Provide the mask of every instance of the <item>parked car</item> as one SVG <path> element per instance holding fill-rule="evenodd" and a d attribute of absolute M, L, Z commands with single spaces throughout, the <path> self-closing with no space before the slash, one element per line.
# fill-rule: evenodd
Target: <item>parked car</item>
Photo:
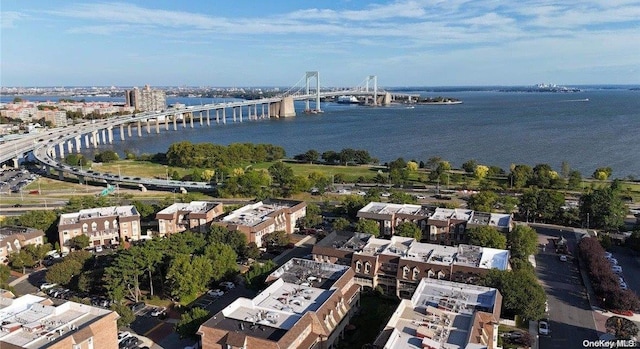
<path fill-rule="evenodd" d="M 565 255 L 560 255 L 560 261 L 565 262 L 567 261 L 567 256 Z"/>
<path fill-rule="evenodd" d="M 118 335 L 118 342 L 120 342 L 126 338 L 130 337 L 131 335 L 131 333 L 127 331 L 123 331 L 125 332 L 119 332 Z"/>
<path fill-rule="evenodd" d="M 166 312 L 166 308 L 162 307 L 156 307 L 150 314 L 151 316 L 156 317 L 157 317 Z"/>
<path fill-rule="evenodd" d="M 100 245 L 96 246 L 95 247 L 95 251 L 96 253 L 100 253 L 103 252 L 103 247 Z"/>
<path fill-rule="evenodd" d="M 42 290 L 45 290 L 50 289 L 58 285 L 59 284 L 53 283 L 45 283 L 40 286 L 41 291 Z"/>
<path fill-rule="evenodd" d="M 131 305 L 131 309 L 134 313 L 139 311 L 143 309 L 146 305 L 144 302 L 138 302 Z"/>
<path fill-rule="evenodd" d="M 549 324 L 547 320 L 546 319 L 544 320 L 540 320 L 538 323 L 538 331 L 540 335 L 549 335 L 550 332 L 549 328 Z"/>
<path fill-rule="evenodd" d="M 207 291 L 207 294 L 212 297 L 219 297 L 225 294 L 224 293 L 222 290 L 218 289 L 213 289 L 215 290 L 211 290 Z"/>
<path fill-rule="evenodd" d="M 227 290 L 235 288 L 235 284 L 234 283 L 229 281 L 225 281 L 225 282 L 220 283 L 220 286 L 227 289 Z"/>
<path fill-rule="evenodd" d="M 134 336 L 130 336 L 125 338 L 119 342 L 119 348 L 127 348 L 127 349 L 136 347 L 139 344 L 143 342 L 136 337 Z"/>

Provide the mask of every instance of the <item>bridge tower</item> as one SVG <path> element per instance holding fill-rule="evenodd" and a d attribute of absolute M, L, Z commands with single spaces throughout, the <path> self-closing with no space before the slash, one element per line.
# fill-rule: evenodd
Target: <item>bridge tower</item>
<path fill-rule="evenodd" d="M 373 101 L 372 105 L 377 105 L 377 90 L 378 92 L 377 85 L 377 76 L 375 75 L 368 75 L 366 81 L 366 92 L 370 92 L 369 91 L 370 82 L 373 82 Z"/>
<path fill-rule="evenodd" d="M 315 78 L 316 86 L 315 110 L 313 110 L 317 113 L 321 113 L 320 102 L 320 79 L 318 71 L 309 71 L 311 72 L 306 72 L 305 76 L 306 84 L 306 95 L 310 95 L 310 80 Z M 307 99 L 305 103 L 305 112 L 311 112 L 309 99 Z"/>

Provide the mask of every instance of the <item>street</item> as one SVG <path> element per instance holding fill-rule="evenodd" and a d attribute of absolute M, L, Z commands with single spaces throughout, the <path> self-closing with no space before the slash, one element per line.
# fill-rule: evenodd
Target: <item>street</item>
<path fill-rule="evenodd" d="M 538 233 L 539 243 L 544 246 L 535 257 L 536 265 L 536 274 L 547 294 L 549 309 L 549 318 L 550 336 L 540 336 L 539 348 L 548 349 L 552 348 L 558 349 L 583 348 L 583 339 L 596 340 L 598 336 L 592 310 L 588 300 L 586 289 L 582 283 L 576 260 L 574 258 L 577 248 L 576 236 L 572 229 L 568 230 L 534 227 Z M 566 238 L 571 255 L 566 262 L 560 261 L 559 255 L 555 253 L 555 249 L 552 239 L 562 237 Z"/>

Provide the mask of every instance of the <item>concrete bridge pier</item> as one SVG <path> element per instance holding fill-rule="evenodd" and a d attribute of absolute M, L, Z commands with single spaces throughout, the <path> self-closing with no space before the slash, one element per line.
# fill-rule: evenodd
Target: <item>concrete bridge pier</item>
<path fill-rule="evenodd" d="M 54 159 L 56 158 L 56 154 L 54 148 L 49 148 L 47 151 L 49 156 Z"/>
<path fill-rule="evenodd" d="M 148 117 L 146 120 L 146 128 L 147 134 L 150 134 L 151 133 L 150 126 L 150 120 Z"/>
<path fill-rule="evenodd" d="M 210 126 L 210 112 L 207 108 L 206 115 L 207 126 Z"/>
<path fill-rule="evenodd" d="M 199 120 L 200 126 L 203 126 L 203 113 L 201 110 L 199 113 Z"/>
<path fill-rule="evenodd" d="M 173 130 L 176 131 L 177 131 L 177 114 L 174 114 L 172 118 L 173 124 Z"/>
<path fill-rule="evenodd" d="M 92 134 L 91 139 L 92 137 L 92 142 L 93 148 L 97 148 L 98 142 L 98 138 L 97 140 L 98 134 L 98 132 L 97 131 L 93 131 Z"/>
<path fill-rule="evenodd" d="M 85 142 L 85 146 L 87 149 L 90 148 L 91 144 L 90 146 L 89 134 L 85 134 L 84 137 Z"/>
<path fill-rule="evenodd" d="M 137 132 L 139 137 L 142 137 L 142 125 L 140 119 L 137 123 Z"/>
<path fill-rule="evenodd" d="M 81 137 L 79 136 L 74 137 L 75 143 L 76 152 L 79 153 L 81 149 Z"/>
<path fill-rule="evenodd" d="M 65 155 L 64 157 L 64 142 L 59 144 L 58 145 L 60 158 L 63 159 L 64 159 Z"/>
<path fill-rule="evenodd" d="M 108 140 L 109 144 L 113 144 L 113 127 L 111 126 L 107 128 L 107 130 Z"/>
<path fill-rule="evenodd" d="M 183 128 L 186 128 L 186 121 L 187 115 L 188 114 L 184 113 L 182 115 L 182 124 Z"/>
<path fill-rule="evenodd" d="M 233 120 L 235 124 L 236 121 L 236 107 L 234 107 L 232 108 L 233 114 Z"/>
<path fill-rule="evenodd" d="M 156 134 L 159 134 L 160 132 L 160 122 L 159 118 L 156 118 L 155 126 Z"/>
<path fill-rule="evenodd" d="M 168 125 L 169 120 L 169 116 L 167 115 L 166 114 L 164 121 L 165 126 L 165 130 L 168 131 L 169 129 L 169 123 Z"/>
<path fill-rule="evenodd" d="M 261 117 L 259 118 L 264 119 L 265 117 L 265 105 L 263 102 L 261 105 Z"/>
<path fill-rule="evenodd" d="M 188 113 L 189 116 L 190 128 L 194 128 L 194 114 L 191 112 Z"/>
<path fill-rule="evenodd" d="M 223 124 L 226 124 L 226 110 L 224 107 L 222 110 L 222 116 Z"/>
<path fill-rule="evenodd" d="M 216 123 L 218 124 L 220 123 L 219 116 L 219 111 L 221 110 L 217 109 L 215 110 L 216 114 Z"/>
<path fill-rule="evenodd" d="M 127 125 L 128 129 L 128 137 L 131 138 L 132 136 L 132 125 L 130 124 Z"/>
<path fill-rule="evenodd" d="M 241 105 L 239 108 L 239 120 L 242 124 L 243 120 L 243 108 Z"/>
<path fill-rule="evenodd" d="M 258 118 L 258 108 L 256 103 L 253 107 L 254 107 L 254 119 L 257 120 Z"/>
<path fill-rule="evenodd" d="M 58 179 L 61 181 L 65 180 L 64 179 L 64 172 L 61 170 L 59 170 L 58 173 Z"/>
<path fill-rule="evenodd" d="M 102 144 L 107 144 L 106 130 L 104 129 L 101 130 L 102 140 Z"/>
<path fill-rule="evenodd" d="M 73 151 L 73 145 L 71 140 L 68 140 L 67 143 L 67 150 L 69 154 L 70 152 L 70 155 Z"/>
<path fill-rule="evenodd" d="M 13 164 L 13 168 L 17 169 L 18 167 L 19 169 L 19 159 L 17 157 L 12 159 Z"/>
<path fill-rule="evenodd" d="M 125 140 L 124 135 L 124 124 L 121 124 L 120 127 L 120 137 L 121 141 L 124 141 Z"/>
<path fill-rule="evenodd" d="M 248 120 L 252 120 L 252 112 L 251 107 L 249 104 L 247 107 Z"/>

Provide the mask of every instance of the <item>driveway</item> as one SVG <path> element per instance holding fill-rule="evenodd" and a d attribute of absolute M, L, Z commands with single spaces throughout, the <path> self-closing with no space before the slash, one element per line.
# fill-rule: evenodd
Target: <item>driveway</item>
<path fill-rule="evenodd" d="M 598 338 L 593 312 L 589 303 L 586 289 L 582 283 L 576 260 L 571 255 L 566 263 L 561 261 L 555 251 L 552 240 L 564 236 L 567 240 L 570 253 L 575 256 L 577 241 L 572 229 L 567 229 L 540 227 L 533 227 L 538 231 L 539 243 L 543 246 L 535 258 L 537 266 L 535 272 L 547 295 L 549 307 L 549 325 L 551 332 L 549 336 L 540 336 L 539 348 L 550 349 L 562 349 L 583 348 L 583 340 L 594 340 Z"/>

